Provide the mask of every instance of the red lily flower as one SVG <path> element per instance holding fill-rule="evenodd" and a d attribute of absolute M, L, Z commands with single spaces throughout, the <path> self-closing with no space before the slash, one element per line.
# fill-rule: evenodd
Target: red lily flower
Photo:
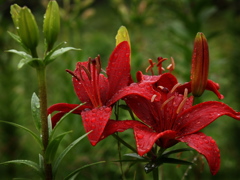
<path fill-rule="evenodd" d="M 216 143 L 211 137 L 207 136 L 199 131 L 211 123 L 219 117 L 225 115 L 229 116 L 238 120 L 240 120 L 240 113 L 235 111 L 224 103 L 213 101 L 204 102 L 194 106 L 192 105 L 193 101 L 193 96 L 187 98 L 188 92 L 186 88 L 183 95 L 180 93 L 178 87 L 180 86 L 175 77 L 169 73 L 165 73 L 158 77 L 158 81 L 154 84 L 158 84 L 158 90 L 160 94 L 160 101 L 150 100 L 140 96 L 132 95 L 127 95 L 124 99 L 136 115 L 143 123 L 142 125 L 137 124 L 133 126 L 138 152 L 141 156 L 150 151 L 154 143 L 163 148 L 167 148 L 172 146 L 179 142 L 184 142 L 188 145 L 204 155 L 208 162 L 212 174 L 216 174 L 218 172 L 220 165 L 220 154 Z M 151 77 L 145 76 L 139 76 L 143 82 Z"/>
<path fill-rule="evenodd" d="M 148 99 L 152 98 L 152 92 L 155 92 L 150 84 L 138 87 L 138 85 L 134 84 L 129 87 L 128 86 L 132 81 L 130 73 L 130 48 L 127 41 L 124 41 L 118 44 L 112 53 L 109 60 L 108 66 L 106 70 L 107 77 L 100 73 L 101 71 L 101 64 L 99 55 L 96 59 L 90 59 L 86 62 L 78 62 L 74 72 L 67 70 L 73 77 L 73 81 L 74 89 L 80 101 L 86 103 L 72 112 L 73 113 L 81 115 L 84 127 L 87 132 L 94 130 L 87 136 L 92 145 L 96 145 L 100 140 L 115 132 L 121 132 L 132 127 L 132 123 L 136 124 L 134 120 L 133 122 L 127 121 L 115 121 L 110 119 L 113 104 L 128 94 L 136 94 L 141 95 Z M 60 111 L 52 117 L 52 122 L 53 128 L 64 114 L 79 106 L 78 104 L 58 103 L 48 108 L 48 115 L 56 111 Z"/>

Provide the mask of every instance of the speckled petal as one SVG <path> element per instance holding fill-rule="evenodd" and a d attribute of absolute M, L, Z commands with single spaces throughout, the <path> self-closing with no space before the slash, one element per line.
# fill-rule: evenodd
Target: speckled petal
<path fill-rule="evenodd" d="M 220 154 L 219 149 L 215 141 L 210 137 L 200 132 L 193 134 L 182 137 L 178 139 L 179 141 L 187 143 L 187 145 L 193 148 L 199 152 L 200 154 L 204 155 L 208 162 L 210 169 L 211 173 L 214 175 L 217 173 L 220 167 Z"/>
<path fill-rule="evenodd" d="M 135 126 L 134 129 L 134 133 L 136 141 L 138 153 L 141 157 L 142 156 L 146 153 L 150 151 L 156 141 L 160 138 L 171 137 L 171 138 L 175 137 L 176 133 L 175 131 L 169 130 L 159 133 L 154 132 L 153 130 L 145 125 L 141 125 L 143 126 Z"/>
<path fill-rule="evenodd" d="M 237 120 L 240 120 L 240 112 L 235 111 L 227 105 L 221 102 L 213 101 L 207 101 L 209 102 L 204 102 L 196 105 L 184 111 L 180 114 L 179 115 L 175 122 L 174 128 L 173 129 L 177 131 L 179 136 L 181 136 L 189 134 L 194 133 L 202 129 L 208 125 L 221 116 L 226 115 L 231 117 Z"/>
<path fill-rule="evenodd" d="M 92 131 L 88 136 L 90 143 L 94 146 L 99 142 L 106 125 L 109 120 L 111 114 L 111 110 L 112 111 L 110 107 L 108 107 L 102 106 L 104 107 L 95 108 L 91 110 L 89 109 L 87 109 L 81 113 L 83 124 L 86 132 Z"/>
<path fill-rule="evenodd" d="M 110 98 L 119 90 L 128 85 L 130 78 L 130 49 L 129 45 L 127 41 L 122 41 L 124 42 L 119 43 L 114 50 L 111 55 L 109 61 L 107 69 L 106 67 L 106 72 L 108 77 L 109 85 L 110 85 L 109 88 L 108 98 Z"/>
<path fill-rule="evenodd" d="M 112 134 L 116 132 L 122 132 L 126 130 L 131 128 L 132 129 L 133 129 L 135 125 L 136 126 L 142 125 L 143 124 L 137 121 L 131 120 L 125 120 L 121 121 L 117 120 L 109 120 L 105 128 L 103 133 L 102 134 L 101 140 L 102 139 L 103 139 Z"/>

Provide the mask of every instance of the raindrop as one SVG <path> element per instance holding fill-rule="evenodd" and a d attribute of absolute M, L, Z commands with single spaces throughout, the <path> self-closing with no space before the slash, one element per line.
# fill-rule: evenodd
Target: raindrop
<path fill-rule="evenodd" d="M 139 134 L 135 135 L 138 137 L 136 138 L 142 139 L 144 136 L 145 135 Z"/>

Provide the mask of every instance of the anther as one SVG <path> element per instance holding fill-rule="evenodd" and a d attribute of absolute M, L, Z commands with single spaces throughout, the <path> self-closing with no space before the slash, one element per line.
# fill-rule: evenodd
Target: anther
<path fill-rule="evenodd" d="M 91 76 L 90 72 L 85 66 L 81 66 L 81 67 L 85 72 L 88 77 L 89 80 L 91 80 Z M 80 73 L 81 77 L 82 77 L 81 72 L 80 70 Z M 83 79 L 84 78 L 82 78 L 82 79 Z"/>
<path fill-rule="evenodd" d="M 188 98 L 187 96 L 188 94 L 188 90 L 189 89 L 185 88 L 182 102 L 180 103 L 177 109 L 176 113 L 179 114 L 179 113 L 183 107 Z"/>
<path fill-rule="evenodd" d="M 148 60 L 150 65 L 146 68 L 146 72 L 148 72 L 150 70 L 153 76 L 154 74 L 154 73 L 152 69 L 154 67 L 155 63 L 153 63 L 152 59 L 150 59 Z"/>
<path fill-rule="evenodd" d="M 171 93 L 172 93 L 182 84 L 178 83 L 174 85 L 170 92 Z"/>
<path fill-rule="evenodd" d="M 155 102 L 154 101 L 157 96 L 155 93 L 151 98 L 151 102 Z"/>
<path fill-rule="evenodd" d="M 167 93 L 169 93 L 169 89 L 165 87 L 161 86 L 156 87 L 159 88 L 162 92 Z"/>
<path fill-rule="evenodd" d="M 171 63 L 167 68 L 170 72 L 171 73 L 175 68 L 175 62 L 173 58 L 174 57 L 169 58 L 171 59 Z"/>
<path fill-rule="evenodd" d="M 79 82 L 80 80 L 74 72 L 67 69 L 66 72 L 67 72 L 77 79 Z"/>
<path fill-rule="evenodd" d="M 161 111 L 163 109 L 165 105 L 173 99 L 174 99 L 174 96 L 172 96 L 165 101 L 164 102 L 161 106 Z"/>

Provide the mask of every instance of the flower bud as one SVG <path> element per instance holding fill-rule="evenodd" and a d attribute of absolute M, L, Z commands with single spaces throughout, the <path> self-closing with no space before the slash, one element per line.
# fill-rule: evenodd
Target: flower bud
<path fill-rule="evenodd" d="M 208 79 L 209 63 L 209 53 L 207 40 L 203 33 L 199 32 L 195 37 L 194 46 L 192 58 L 191 80 L 191 84 L 192 94 L 197 97 L 201 96 L 204 91 L 206 88 L 207 83 Z"/>
<path fill-rule="evenodd" d="M 19 13 L 21 9 L 21 7 L 16 4 L 15 4 L 11 6 L 10 11 L 14 25 L 15 25 L 15 27 L 17 30 L 18 32 L 19 26 Z"/>
<path fill-rule="evenodd" d="M 119 29 L 115 38 L 116 40 L 116 46 L 120 43 L 124 41 L 127 41 L 129 44 L 130 47 L 130 40 L 128 32 L 125 26 L 121 26 Z"/>
<path fill-rule="evenodd" d="M 47 50 L 51 50 L 54 44 L 57 39 L 58 34 L 60 30 L 60 18 L 59 7 L 56 1 L 55 0 L 51 0 L 48 5 L 44 18 L 43 30 L 47 46 Z"/>
<path fill-rule="evenodd" d="M 31 12 L 27 7 L 20 8 L 18 21 L 17 23 L 18 27 L 18 33 L 20 37 L 22 42 L 26 47 L 32 51 L 33 50 L 37 47 L 39 39 L 39 32 L 37 24 L 34 17 Z"/>

